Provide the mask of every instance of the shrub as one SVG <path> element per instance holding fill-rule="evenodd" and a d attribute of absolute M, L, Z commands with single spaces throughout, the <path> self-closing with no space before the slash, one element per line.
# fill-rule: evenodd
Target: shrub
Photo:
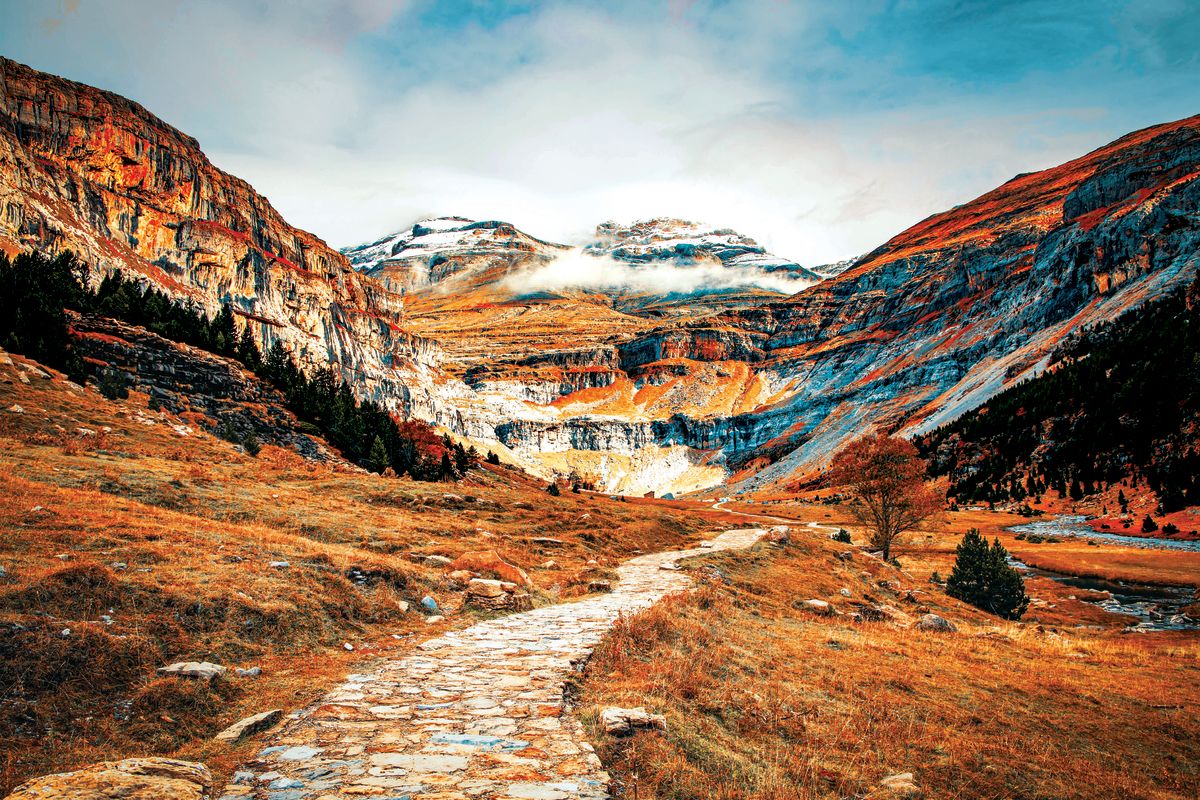
<path fill-rule="evenodd" d="M 559 488 L 557 483 L 553 482 L 549 485 L 547 492 L 552 496 L 557 497 L 561 495 L 561 491 Z"/>
<path fill-rule="evenodd" d="M 851 535 L 846 529 L 840 528 L 833 536 L 833 541 L 848 544 L 852 543 Z"/>
<path fill-rule="evenodd" d="M 1144 533 L 1152 533 L 1158 531 L 1159 527 L 1150 515 L 1146 515 L 1141 524 L 1141 531 Z"/>
<path fill-rule="evenodd" d="M 971 528 L 956 549 L 956 562 L 946 584 L 947 594 L 988 612 L 1007 619 L 1019 619 L 1028 607 L 1029 599 L 1024 590 L 1023 580 L 1018 571 L 1008 564 L 1008 553 L 996 538 L 990 548 L 978 529 Z"/>

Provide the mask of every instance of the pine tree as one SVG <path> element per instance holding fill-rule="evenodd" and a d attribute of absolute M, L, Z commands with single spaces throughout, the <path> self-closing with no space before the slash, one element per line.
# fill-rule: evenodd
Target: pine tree
<path fill-rule="evenodd" d="M 370 468 L 377 472 L 382 473 L 390 464 L 388 453 L 383 441 L 379 435 L 375 435 L 369 453 L 368 459 Z"/>
<path fill-rule="evenodd" d="M 441 456 L 439 470 L 439 476 L 442 481 L 452 481 L 456 479 L 456 475 L 454 469 L 450 456 L 448 452 L 443 452 Z"/>
<path fill-rule="evenodd" d="M 257 373 L 262 369 L 263 363 L 261 355 L 251 329 L 251 325 L 248 323 L 242 330 L 237 346 L 236 354 L 238 359 L 251 371 Z"/>
<path fill-rule="evenodd" d="M 498 455 L 494 451 L 489 451 L 486 458 L 486 463 L 493 465 L 498 465 L 501 463 Z"/>
<path fill-rule="evenodd" d="M 221 310 L 211 324 L 213 348 L 217 354 L 227 356 L 234 356 L 237 343 L 237 328 L 231 306 L 227 303 L 222 305 Z"/>
<path fill-rule="evenodd" d="M 991 548 L 977 529 L 971 528 L 956 549 L 956 562 L 946 584 L 947 594 L 974 606 L 1007 619 L 1019 619 L 1027 608 L 1029 600 L 1024 591 L 1023 580 L 1017 570 L 1008 564 L 1008 554 L 997 538 Z"/>
<path fill-rule="evenodd" d="M 561 495 L 561 491 L 558 486 L 557 482 L 551 482 L 548 488 L 548 494 L 555 497 L 559 497 Z"/>
<path fill-rule="evenodd" d="M 456 471 L 461 475 L 465 474 L 471 465 L 471 459 L 465 447 L 460 443 L 456 443 L 454 449 L 454 462 Z"/>

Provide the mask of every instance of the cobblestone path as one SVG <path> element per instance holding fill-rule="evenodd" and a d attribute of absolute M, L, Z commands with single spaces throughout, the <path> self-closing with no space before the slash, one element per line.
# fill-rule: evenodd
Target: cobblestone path
<path fill-rule="evenodd" d="M 480 623 L 421 643 L 413 655 L 383 664 L 368 674 L 352 674 L 314 706 L 294 714 L 253 761 L 243 766 L 223 792 L 222 800 L 340 800 L 347 798 L 430 800 L 557 800 L 607 798 L 608 778 L 577 720 L 563 709 L 565 684 L 620 614 L 634 613 L 691 584 L 687 575 L 672 569 L 677 558 L 752 545 L 763 533 L 762 529 L 729 530 L 697 549 L 639 556 L 622 564 L 614 592 L 574 602 L 544 607 Z"/>

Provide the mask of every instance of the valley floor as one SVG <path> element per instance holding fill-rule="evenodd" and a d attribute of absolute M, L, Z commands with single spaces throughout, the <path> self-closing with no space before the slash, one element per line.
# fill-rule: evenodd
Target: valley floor
<path fill-rule="evenodd" d="M 946 597 L 929 576 L 949 573 L 955 543 L 968 526 L 996 535 L 1028 565 L 1200 586 L 1200 554 L 1021 540 L 1001 530 L 1026 519 L 988 512 L 957 512 L 906 539 L 899 551 L 901 571 L 828 538 L 812 521 L 853 529 L 839 506 L 819 503 L 748 504 L 613 498 L 587 493 L 550 497 L 541 483 L 504 467 L 478 466 L 459 484 L 421 483 L 372 475 L 340 462 L 317 463 L 268 444 L 256 458 L 204 431 L 203 420 L 151 410 L 143 394 L 112 402 L 14 355 L 0 359 L 0 745 L 0 794 L 29 777 L 128 756 L 159 754 L 206 762 L 221 784 L 263 747 L 253 736 L 233 746 L 212 741 L 216 731 L 256 711 L 305 709 L 344 679 L 423 652 L 418 645 L 491 616 L 471 609 L 446 577 L 446 562 L 468 551 L 492 551 L 530 574 L 535 608 L 580 597 L 616 578 L 615 568 L 630 557 L 687 546 L 731 528 L 795 519 L 789 546 L 759 545 L 746 553 L 708 555 L 685 564 L 702 587 L 622 621 L 602 643 L 573 695 L 580 718 L 622 797 L 770 798 L 863 796 L 888 774 L 911 771 L 929 797 L 1194 797 L 1200 788 L 1199 642 L 1194 631 L 1123 634 L 1130 620 L 1086 601 L 1086 594 L 1044 577 L 1026 583 L 1035 602 L 1022 624 L 1004 623 Z M 641 706 L 668 717 L 668 729 L 615 739 L 602 732 L 597 713 L 604 705 Z M 816 598 L 848 612 L 857 601 L 888 604 L 900 613 L 894 622 L 858 623 L 805 611 L 802 601 Z M 228 665 L 231 675 L 208 684 L 157 675 L 156 667 L 187 659 Z M 912 631 L 903 622 L 929 608 L 959 626 L 953 635 Z M 233 676 L 234 668 L 262 668 L 258 677 Z M 439 605 L 436 616 L 420 608 L 426 594 Z"/>
<path fill-rule="evenodd" d="M 702 591 L 672 598 L 621 625 L 597 650 L 580 688 L 580 708 L 602 758 L 617 777 L 620 796 L 644 798 L 789 798 L 896 797 L 878 785 L 887 776 L 910 771 L 926 797 L 999 798 L 1191 798 L 1200 790 L 1200 696 L 1200 640 L 1194 631 L 1122 633 L 1133 620 L 1082 601 L 1086 593 L 1040 577 L 1026 581 L 1034 602 L 1022 623 L 1003 622 L 946 596 L 930 579 L 931 573 L 949 574 L 955 544 L 969 526 L 997 536 L 1023 560 L 1050 560 L 1065 569 L 1084 555 L 1107 575 L 1138 578 L 1161 570 L 1194 587 L 1200 585 L 1200 554 L 1087 546 L 1081 542 L 1029 544 L 1001 530 L 1027 520 L 1015 515 L 964 511 L 915 534 L 899 549 L 900 570 L 800 527 L 785 549 L 761 544 L 748 556 L 714 555 L 692 564 L 711 579 Z M 606 705 L 640 705 L 667 716 L 668 732 L 606 737 L 596 712 Z M 909 618 L 930 610 L 957 625 L 955 633 L 921 632 L 893 622 L 851 623 L 849 615 L 862 602 L 886 604 Z M 729 505 L 735 508 L 846 526 L 859 541 L 859 533 L 836 505 Z M 821 616 L 803 605 L 806 599 L 823 599 L 845 615 Z"/>

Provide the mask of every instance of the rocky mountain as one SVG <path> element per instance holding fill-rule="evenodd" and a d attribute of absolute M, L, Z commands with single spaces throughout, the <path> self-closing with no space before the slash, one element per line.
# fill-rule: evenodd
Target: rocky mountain
<path fill-rule="evenodd" d="M 973 201 L 919 223 L 861 259 L 840 276 L 782 302 L 720 316 L 711 323 L 761 337 L 761 370 L 769 374 L 804 377 L 798 391 L 781 405 L 754 415 L 758 428 L 778 438 L 760 443 L 786 455 L 742 484 L 744 489 L 789 479 L 818 467 L 840 443 L 864 428 L 881 427 L 909 434 L 926 431 L 982 403 L 1005 387 L 1043 370 L 1049 353 L 1069 334 L 1114 316 L 1192 280 L 1200 260 L 1200 222 L 1196 215 L 1200 191 L 1200 116 L 1141 130 L 1059 167 L 1020 176 Z"/>
<path fill-rule="evenodd" d="M 371 243 L 343 249 L 344 254 L 355 268 L 378 280 L 393 291 L 421 290 L 436 287 L 444 291 L 461 290 L 501 280 L 513 270 L 549 261 L 570 248 L 533 238 L 508 223 L 496 221 L 474 221 L 460 217 L 441 217 L 421 220 L 406 229 Z"/>
<path fill-rule="evenodd" d="M 249 184 L 214 167 L 194 140 L 123 97 L 30 69 L 0 57 L 0 246 L 10 253 L 23 248 L 73 249 L 92 270 L 96 280 L 113 269 L 154 284 L 179 300 L 194 303 L 214 314 L 227 301 L 266 349 L 278 339 L 308 369 L 334 367 L 358 385 L 362 393 L 409 412 L 433 416 L 429 373 L 438 359 L 438 346 L 404 329 L 401 298 L 353 270 L 345 258 L 314 235 L 290 226 Z"/>
<path fill-rule="evenodd" d="M 626 454 L 645 461 L 637 478 L 643 485 L 682 488 L 694 479 L 730 481 L 741 491 L 768 490 L 811 476 L 840 445 L 867 429 L 884 429 L 916 434 L 938 426 L 1045 367 L 1049 353 L 1068 335 L 1166 293 L 1192 279 L 1200 262 L 1197 202 L 1200 197 L 1200 117 L 1139 131 L 1062 166 L 1021 176 L 969 203 L 929 218 L 862 257 L 839 275 L 790 297 L 620 329 L 609 326 L 601 336 L 573 336 L 569 348 L 513 359 L 494 359 L 469 373 L 478 386 L 499 389 L 523 368 L 531 371 L 522 386 L 546 389 L 536 400 L 547 419 L 532 414 L 496 426 L 497 438 L 515 450 L 546 461 L 548 453 L 561 453 L 566 461 L 613 470 L 605 455 Z M 574 372 L 572 380 L 540 382 L 552 363 L 554 377 Z M 648 251 L 634 242 L 623 254 L 636 259 Z"/>
<path fill-rule="evenodd" d="M 0 60 L 0 247 L 73 250 L 99 274 L 119 269 L 211 311 L 230 302 L 266 349 L 278 339 L 309 370 L 332 365 L 365 396 L 468 437 L 543 476 L 574 471 L 589 473 L 610 490 L 681 492 L 732 482 L 737 490 L 770 490 L 811 475 L 844 440 L 873 427 L 919 434 L 955 417 L 1045 366 L 1048 354 L 1065 336 L 1188 282 L 1197 269 L 1200 117 L 1141 130 L 1062 166 L 1021 176 L 969 203 L 929 218 L 851 263 L 815 272 L 771 255 L 745 236 L 676 220 L 601 225 L 593 242 L 575 249 L 543 241 L 502 222 L 445 218 L 421 221 L 392 236 L 339 254 L 313 235 L 292 227 L 248 184 L 213 167 L 193 140 L 127 99 Z"/>
<path fill-rule="evenodd" d="M 597 226 L 595 241 L 584 248 L 590 254 L 605 255 L 633 264 L 668 262 L 684 266 L 706 263 L 719 265 L 728 269 L 730 286 L 741 281 L 760 280 L 763 275 L 773 275 L 796 282 L 792 290 L 797 291 L 821 280 L 822 276 L 789 260 L 770 254 L 754 240 L 729 229 L 716 229 L 694 222 L 669 218 L 657 218 L 623 225 L 610 221 Z M 764 288 L 787 287 L 782 282 Z"/>

